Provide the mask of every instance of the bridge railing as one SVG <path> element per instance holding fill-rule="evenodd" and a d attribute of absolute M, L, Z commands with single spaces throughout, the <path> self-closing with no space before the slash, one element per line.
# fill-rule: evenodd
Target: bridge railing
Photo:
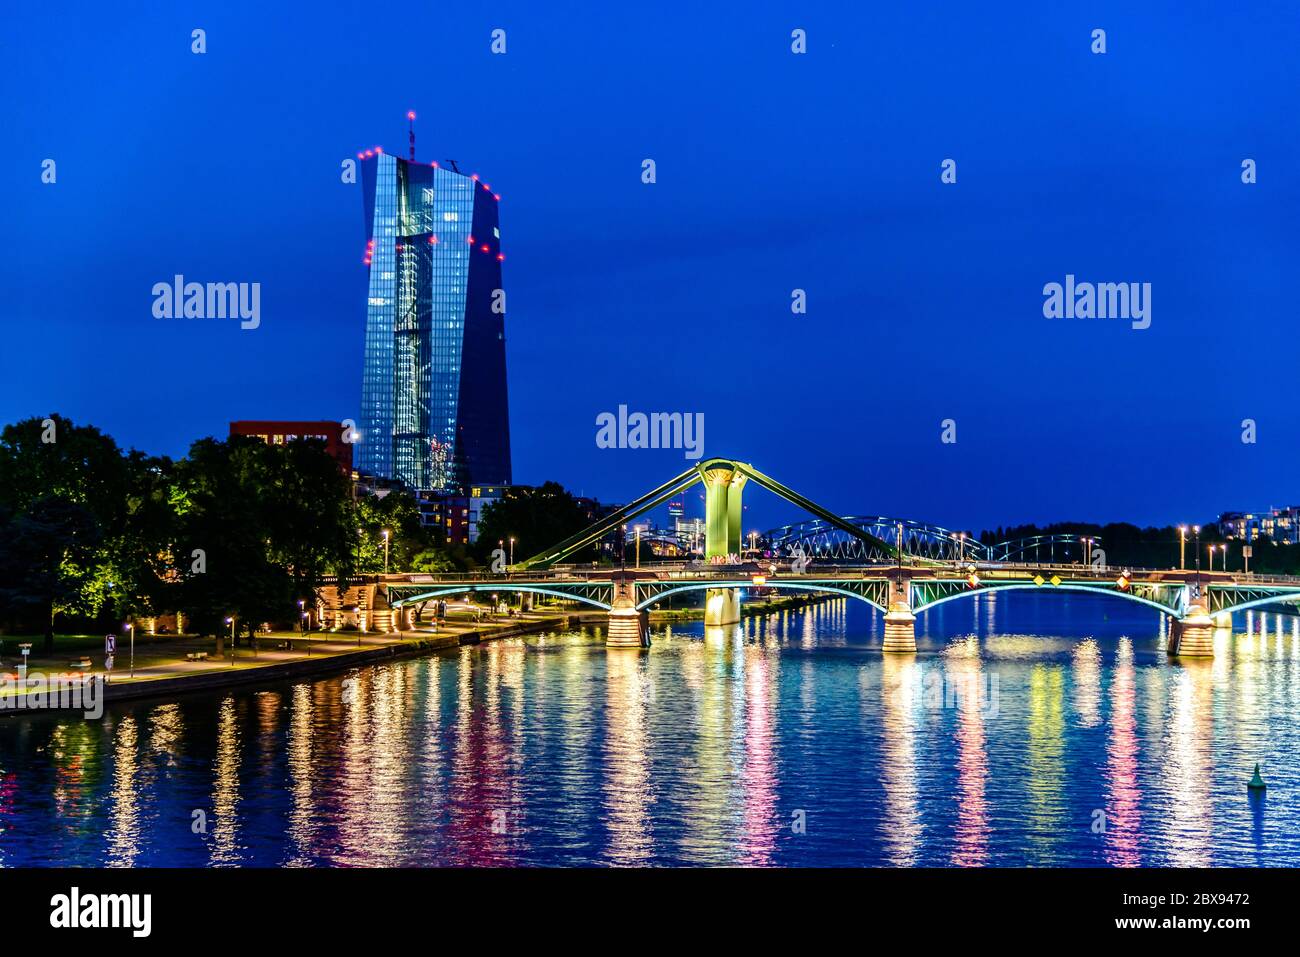
<path fill-rule="evenodd" d="M 811 563 L 801 572 L 795 572 L 790 563 L 765 561 L 730 565 L 709 565 L 698 563 L 679 563 L 649 567 L 554 568 L 529 572 L 473 572 L 394 574 L 350 580 L 395 585 L 423 585 L 452 586 L 459 584 L 565 581 L 608 581 L 612 576 L 625 572 L 656 573 L 675 580 L 735 579 L 769 575 L 814 578 L 851 578 L 869 574 L 886 575 L 898 567 L 896 563 L 876 563 L 852 565 Z M 982 577 L 993 578 L 1030 572 L 1096 579 L 1117 578 L 1122 572 L 1135 579 L 1164 575 L 1193 577 L 1195 570 L 1111 565 L 1102 570 L 1085 563 L 1039 563 L 953 562 L 950 568 L 929 566 L 924 569 L 939 577 L 948 572 L 959 576 L 972 567 Z M 1300 576 L 1262 573 L 1227 572 L 1217 571 L 1200 573 L 1208 585 L 1270 585 L 1300 587 Z M 336 582 L 326 579 L 322 584 L 331 588 Z M 916 572 L 917 567 L 904 565 L 905 570 Z"/>

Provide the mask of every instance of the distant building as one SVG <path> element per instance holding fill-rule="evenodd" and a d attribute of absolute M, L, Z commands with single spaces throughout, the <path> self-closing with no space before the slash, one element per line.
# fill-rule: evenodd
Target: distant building
<path fill-rule="evenodd" d="M 491 486 L 472 486 L 465 492 L 440 492 L 433 490 L 423 490 L 415 493 L 423 526 L 439 528 L 445 533 L 448 544 L 472 544 L 478 540 L 480 519 L 485 508 L 516 491 L 525 490 L 528 486 L 495 485 Z"/>
<path fill-rule="evenodd" d="M 470 501 L 468 496 L 455 492 L 446 493 L 428 490 L 423 490 L 415 493 L 421 524 L 427 527 L 441 530 L 448 545 L 466 545 L 471 543 L 469 513 Z"/>
<path fill-rule="evenodd" d="M 283 445 L 299 439 L 316 439 L 324 442 L 326 452 L 334 458 L 343 474 L 351 478 L 353 458 L 352 444 L 343 440 L 344 430 L 339 420 L 305 421 L 256 421 L 244 420 L 229 423 L 229 435 L 252 436 L 272 445 Z"/>
<path fill-rule="evenodd" d="M 681 498 L 670 501 L 667 508 L 669 519 L 669 527 L 675 530 L 678 528 L 684 515 L 684 504 Z"/>
<path fill-rule="evenodd" d="M 1227 511 L 1218 518 L 1219 532 L 1226 538 L 1250 542 L 1262 536 L 1278 543 L 1300 544 L 1300 506 L 1290 506 L 1283 508 L 1273 508 L 1256 512 Z"/>
<path fill-rule="evenodd" d="M 511 482 L 500 233 L 496 195 L 475 176 L 372 149 L 359 153 L 367 244 L 363 262 L 369 267 L 357 467 L 365 473 L 402 482 L 407 488 L 444 494 L 465 492 L 471 485 Z"/>

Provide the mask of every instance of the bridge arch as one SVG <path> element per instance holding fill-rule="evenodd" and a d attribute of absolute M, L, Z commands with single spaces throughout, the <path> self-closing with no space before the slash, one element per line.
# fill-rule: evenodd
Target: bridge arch
<path fill-rule="evenodd" d="M 638 611 L 645 610 L 655 603 L 670 595 L 692 591 L 728 589 L 749 589 L 760 587 L 787 590 L 809 591 L 836 594 L 862 601 L 883 612 L 888 611 L 884 605 L 865 595 L 845 588 L 817 582 L 783 581 L 778 579 L 766 581 L 761 585 L 756 585 L 751 581 L 743 580 L 724 582 L 714 581 L 695 582 L 672 587 L 641 600 L 636 606 Z"/>
<path fill-rule="evenodd" d="M 1171 616 L 1178 617 L 1179 610 L 1130 592 L 1084 584 L 1064 583 L 1048 587 L 1035 584 L 1031 582 L 1009 582 L 981 585 L 976 588 L 964 589 L 919 605 L 914 605 L 912 610 L 915 615 L 951 601 L 966 598 L 997 591 L 1020 590 L 1031 590 L 1041 592 L 1051 592 L 1064 591 L 1095 594 L 1139 603 Z"/>
<path fill-rule="evenodd" d="M 1290 603 L 1293 611 L 1300 612 L 1300 608 L 1296 604 L 1300 597 L 1300 593 L 1290 592 L 1258 598 L 1213 610 L 1213 614 L 1229 614 L 1253 609 L 1264 605 Z"/>
<path fill-rule="evenodd" d="M 471 592 L 500 593 L 523 593 L 542 594 L 588 604 L 606 611 L 611 610 L 611 605 L 586 595 L 537 586 L 525 585 L 512 585 L 505 583 L 465 583 L 451 587 L 439 587 L 427 592 L 401 598 L 391 603 L 391 607 L 397 608 L 435 598 Z"/>

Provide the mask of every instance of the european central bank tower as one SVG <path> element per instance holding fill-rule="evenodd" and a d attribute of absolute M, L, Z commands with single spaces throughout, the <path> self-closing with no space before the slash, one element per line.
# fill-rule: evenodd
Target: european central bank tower
<path fill-rule="evenodd" d="M 376 149 L 360 153 L 367 237 L 365 260 L 369 270 L 359 442 L 356 446 L 358 469 L 372 475 L 400 481 L 412 489 L 454 492 L 472 485 L 511 484 L 511 469 L 504 334 L 504 301 L 497 196 L 479 178 L 433 164 L 418 164 Z"/>

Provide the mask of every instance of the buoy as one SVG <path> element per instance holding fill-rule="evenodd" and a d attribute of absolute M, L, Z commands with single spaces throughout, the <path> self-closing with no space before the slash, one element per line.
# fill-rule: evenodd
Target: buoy
<path fill-rule="evenodd" d="M 1265 791 L 1267 786 L 1261 776 L 1258 763 L 1256 763 L 1253 776 L 1247 786 L 1249 791 Z"/>

